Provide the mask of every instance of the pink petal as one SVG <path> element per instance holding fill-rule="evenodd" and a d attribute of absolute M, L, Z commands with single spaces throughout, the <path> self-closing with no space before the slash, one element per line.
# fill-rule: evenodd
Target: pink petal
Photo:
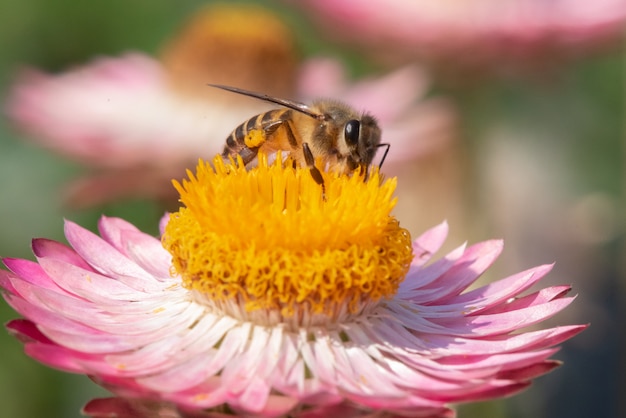
<path fill-rule="evenodd" d="M 134 225 L 120 218 L 116 218 L 101 216 L 101 217 L 98 223 L 98 229 L 102 238 L 120 252 L 126 255 L 125 251 L 126 245 L 122 235 L 126 232 L 141 232 Z"/>
<path fill-rule="evenodd" d="M 441 248 L 448 234 L 448 226 L 447 222 L 444 222 L 424 233 L 414 241 L 413 248 L 414 258 L 411 264 L 412 267 L 418 267 L 423 265 L 430 260 L 433 255 Z"/>
<path fill-rule="evenodd" d="M 561 362 L 552 360 L 547 360 L 539 363 L 535 363 L 522 367 L 518 369 L 508 370 L 498 373 L 498 378 L 504 380 L 527 381 L 548 373 L 563 364 Z"/>
<path fill-rule="evenodd" d="M 439 288 L 437 293 L 434 295 L 435 299 L 424 304 L 434 304 L 436 300 L 440 300 L 451 296 L 455 296 L 470 285 L 482 275 L 493 263 L 501 253 L 503 246 L 502 241 L 494 240 L 474 245 L 466 249 L 462 257 L 456 261 L 453 266 L 436 280 L 424 286 L 427 289 L 435 289 Z"/>
<path fill-rule="evenodd" d="M 172 279 L 171 274 L 171 256 L 163 247 L 160 240 L 141 232 L 134 232 L 128 231 L 123 234 L 124 239 L 127 244 L 126 251 L 127 256 L 141 268 L 151 274 L 155 279 L 163 281 L 168 281 Z"/>
<path fill-rule="evenodd" d="M 52 240 L 44 239 L 34 239 L 32 243 L 33 252 L 38 258 L 51 257 L 63 261 L 69 264 L 72 264 L 87 270 L 93 270 L 74 250 L 61 243 Z"/>
<path fill-rule="evenodd" d="M 133 301 L 144 300 L 151 297 L 151 295 L 142 291 L 138 291 L 128 286 L 124 283 L 109 276 L 104 274 L 100 274 L 71 265 L 61 261 L 47 258 L 40 258 L 39 263 L 46 273 L 53 279 L 56 284 L 68 293 L 70 292 L 87 300 L 94 302 L 106 303 L 115 300 Z M 134 284 L 136 284 L 132 278 L 130 281 Z"/>
<path fill-rule="evenodd" d="M 149 416 L 138 411 L 132 405 L 130 401 L 122 398 L 109 398 L 105 399 L 94 399 L 88 402 L 82 409 L 82 414 L 95 418 L 149 418 Z M 158 417 L 158 415 L 154 415 L 150 412 L 153 417 Z"/>
<path fill-rule="evenodd" d="M 46 344 L 52 344 L 53 342 L 43 334 L 40 331 L 35 324 L 31 321 L 23 319 L 10 320 L 11 321 L 5 325 L 11 335 L 12 334 L 24 343 L 33 342 L 40 342 Z"/>
<path fill-rule="evenodd" d="M 4 270 L 0 270 L 0 288 L 4 289 L 4 291 L 10 293 L 14 295 L 18 295 L 17 291 L 13 286 L 11 282 L 14 278 L 14 274 L 8 271 Z"/>
<path fill-rule="evenodd" d="M 455 335 L 443 335 L 431 334 L 424 338 L 424 346 L 431 352 L 436 355 L 465 355 L 469 352 L 477 355 L 486 354 L 494 354 L 518 351 L 523 350 L 535 350 L 547 348 L 561 343 L 583 331 L 587 327 L 583 325 L 577 326 L 567 326 L 527 332 L 522 334 L 509 335 L 479 338 L 465 338 Z"/>
<path fill-rule="evenodd" d="M 477 336 L 496 335 L 514 331 L 529 326 L 553 316 L 571 303 L 574 298 L 565 298 L 552 301 L 539 305 L 498 314 L 469 316 L 462 318 L 445 318 L 437 320 L 437 323 L 447 328 L 449 333 L 453 333 L 462 336 Z"/>
<path fill-rule="evenodd" d="M 140 268 L 112 246 L 96 235 L 89 231 L 71 222 L 67 221 L 65 225 L 65 234 L 68 241 L 77 251 L 83 259 L 92 266 L 97 266 L 97 270 L 104 275 L 115 278 L 140 291 L 145 292 L 153 292 L 161 288 L 161 285 L 150 275 L 144 270 Z"/>
<path fill-rule="evenodd" d="M 48 275 L 39 264 L 33 262 L 28 260 L 6 258 L 2 260 L 8 269 L 9 268 L 14 274 L 10 274 L 4 271 L 0 273 L 5 280 L 9 278 L 25 281 L 39 287 L 55 291 L 59 293 L 67 294 L 67 292 L 58 286 Z M 3 284 L 3 287 L 8 290 Z"/>
<path fill-rule="evenodd" d="M 5 296 L 5 299 L 10 306 L 24 317 L 35 323 L 40 327 L 46 327 L 53 329 L 63 330 L 67 332 L 78 334 L 89 334 L 97 331 L 89 327 L 70 320 L 62 315 L 39 306 L 34 305 L 19 297 L 9 296 Z"/>
<path fill-rule="evenodd" d="M 402 285 L 402 289 L 415 289 L 416 294 L 421 295 L 425 293 L 423 286 L 427 285 L 436 280 L 453 266 L 463 254 L 465 250 L 465 245 L 457 248 L 442 258 L 428 265 L 422 267 L 418 264 L 415 268 L 412 264 Z M 403 293 L 403 296 L 408 298 L 414 292 Z M 405 294 L 409 296 L 404 296 Z"/>
<path fill-rule="evenodd" d="M 486 307 L 487 308 L 480 313 L 484 314 L 496 314 L 544 304 L 549 301 L 561 298 L 568 294 L 571 289 L 570 286 L 553 286 L 555 287 L 546 288 L 526 296 L 514 299 L 498 305 Z"/>
<path fill-rule="evenodd" d="M 26 354 L 42 363 L 54 368 L 72 373 L 88 373 L 94 371 L 88 368 L 83 364 L 96 357 L 72 351 L 60 346 L 36 343 L 29 343 L 24 346 Z M 96 364 L 102 364 L 102 361 L 97 361 Z"/>
<path fill-rule="evenodd" d="M 159 230 L 161 237 L 164 233 L 165 229 L 166 226 L 169 221 L 170 214 L 169 213 L 165 213 L 163 217 L 160 219 L 159 224 Z"/>
<path fill-rule="evenodd" d="M 478 306 L 483 305 L 481 309 L 472 310 L 473 315 L 486 309 L 521 293 L 536 283 L 548 273 L 552 269 L 553 265 L 544 265 L 530 269 L 491 283 L 480 288 L 467 292 L 447 301 L 447 305 L 465 304 Z"/>

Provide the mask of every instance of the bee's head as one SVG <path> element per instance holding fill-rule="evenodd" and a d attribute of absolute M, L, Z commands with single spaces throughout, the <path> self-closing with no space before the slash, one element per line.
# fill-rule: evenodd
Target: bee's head
<path fill-rule="evenodd" d="M 322 100 L 314 104 L 314 109 L 319 113 L 318 124 L 313 134 L 316 143 L 326 143 L 330 147 L 329 152 L 337 156 L 343 168 L 350 171 L 362 167 L 367 171 L 372 162 L 379 146 L 387 146 L 387 144 L 381 144 L 381 130 L 375 118 L 367 113 L 359 113 L 351 107 L 344 103 L 330 100 Z"/>
<path fill-rule="evenodd" d="M 368 114 L 363 114 L 360 119 L 352 119 L 347 121 L 344 126 L 343 135 L 345 142 L 349 149 L 351 158 L 357 166 L 368 166 L 371 164 L 381 140 L 381 130 L 374 117 Z"/>

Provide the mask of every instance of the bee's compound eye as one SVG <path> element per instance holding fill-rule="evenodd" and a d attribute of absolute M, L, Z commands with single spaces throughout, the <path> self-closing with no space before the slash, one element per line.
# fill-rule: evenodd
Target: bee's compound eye
<path fill-rule="evenodd" d="M 344 134 L 346 142 L 350 145 L 354 145 L 358 144 L 360 132 L 360 120 L 349 120 L 345 126 L 345 130 Z"/>

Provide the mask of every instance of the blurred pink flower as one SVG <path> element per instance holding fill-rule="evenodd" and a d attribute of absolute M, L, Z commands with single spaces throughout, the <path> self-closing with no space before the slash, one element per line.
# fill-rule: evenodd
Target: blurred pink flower
<path fill-rule="evenodd" d="M 159 62 L 143 54 L 131 53 L 118 58 L 100 58 L 88 65 L 57 75 L 49 75 L 33 70 L 24 71 L 16 83 L 6 104 L 6 110 L 10 118 L 37 141 L 62 154 L 88 165 L 114 169 L 167 164 L 188 159 L 190 155 L 213 155 L 221 150 L 219 141 L 210 141 L 216 129 L 225 136 L 246 114 L 260 110 L 257 102 L 244 104 L 239 112 L 216 100 L 211 101 L 179 95 L 168 87 L 167 76 Z"/>
<path fill-rule="evenodd" d="M 531 293 L 524 293 L 550 271 L 551 265 L 539 266 L 472 290 L 467 290 L 495 260 L 503 249 L 501 241 L 488 241 L 468 247 L 462 246 L 437 261 L 431 259 L 447 237 L 446 223 L 433 228 L 413 242 L 414 260 L 396 295 L 336 328 L 310 325 L 295 329 L 236 319 L 202 303 L 181 285 L 180 277 L 172 274 L 171 256 L 159 241 L 120 219 L 103 217 L 99 224 L 100 237 L 68 221 L 64 231 L 71 248 L 43 238 L 32 241 L 37 262 L 7 258 L 3 260 L 9 271 L 0 271 L 0 281 L 6 301 L 26 319 L 12 320 L 7 326 L 25 345 L 26 354 L 43 363 L 66 371 L 88 375 L 122 399 L 94 400 L 84 410 L 93 417 L 198 417 L 221 416 L 220 412 L 259 416 L 383 416 L 451 417 L 454 413 L 445 405 L 508 396 L 527 387 L 533 379 L 554 369 L 559 363 L 549 359 L 558 349 L 554 346 L 581 332 L 586 326 L 564 326 L 532 331 L 526 330 L 570 305 L 569 286 L 553 286 Z"/>
<path fill-rule="evenodd" d="M 626 20 L 626 0 L 600 0 L 592 2 L 581 0 L 515 0 L 511 1 L 483 0 L 478 2 L 401 0 L 382 1 L 336 0 L 306 0 L 292 3 L 310 10 L 314 18 L 329 32 L 360 45 L 384 58 L 403 59 L 418 57 L 432 62 L 461 64 L 469 67 L 488 63 L 500 67 L 534 65 L 544 65 L 558 57 L 576 55 L 622 37 Z"/>
<path fill-rule="evenodd" d="M 15 125 L 46 147 L 87 165 L 91 171 L 90 177 L 72 184 L 66 199 L 71 204 L 79 206 L 94 205 L 124 197 L 156 197 L 167 203 L 176 197 L 168 183 L 199 157 L 211 157 L 221 150 L 226 137 L 240 122 L 269 106 L 209 88 L 206 83 L 231 84 L 250 89 L 263 87 L 268 94 L 293 94 L 297 61 L 293 33 L 275 13 L 253 4 L 211 4 L 195 12 L 173 37 L 167 39 L 157 59 L 138 53 L 130 53 L 118 58 L 98 58 L 94 62 L 57 75 L 50 75 L 34 70 L 23 70 L 9 93 L 5 111 Z"/>
<path fill-rule="evenodd" d="M 180 94 L 172 88 L 162 65 L 154 59 L 142 54 L 133 53 L 117 58 L 99 58 L 89 65 L 57 75 L 48 75 L 32 70 L 24 71 L 10 93 L 5 109 L 8 116 L 18 127 L 40 144 L 99 171 L 95 176 L 75 183 L 69 197 L 81 204 L 95 204 L 120 197 L 144 195 L 161 197 L 174 193 L 168 183 L 174 177 L 178 177 L 191 160 L 221 152 L 224 140 L 231 130 L 247 117 L 267 107 L 260 103 L 251 101 L 232 103 Z M 141 172 L 140 178 L 133 174 Z"/>
<path fill-rule="evenodd" d="M 131 53 L 118 58 L 100 58 L 85 66 L 57 75 L 49 75 L 33 70 L 23 71 L 10 93 L 4 110 L 17 127 L 43 146 L 86 165 L 96 173 L 74 183 L 69 190 L 69 202 L 80 206 L 97 204 L 123 197 L 133 196 L 173 198 L 170 179 L 180 177 L 187 167 L 199 158 L 210 158 L 223 150 L 226 137 L 239 124 L 255 114 L 271 108 L 267 103 L 241 96 L 230 95 L 203 85 L 197 88 L 206 90 L 196 97 L 177 91 L 169 81 L 167 72 L 161 63 L 146 55 Z M 336 61 L 316 59 L 303 65 L 296 99 L 306 100 L 322 96 L 344 99 L 360 109 L 368 109 L 378 116 L 384 131 L 384 140 L 392 144 L 388 160 L 408 158 L 425 153 L 451 136 L 454 114 L 450 104 L 439 99 L 424 99 L 428 84 L 423 73 L 413 67 L 408 67 L 379 78 L 364 80 L 352 85 L 344 78 L 342 66 Z"/>

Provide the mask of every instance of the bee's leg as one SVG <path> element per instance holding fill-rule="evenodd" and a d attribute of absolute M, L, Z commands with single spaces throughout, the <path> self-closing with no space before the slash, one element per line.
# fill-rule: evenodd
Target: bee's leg
<path fill-rule="evenodd" d="M 324 180 L 320 171 L 315 165 L 315 160 L 313 155 L 308 145 L 305 141 L 303 144 L 303 153 L 306 163 L 315 182 L 321 186 L 323 195 L 325 200 L 325 187 Z"/>
<path fill-rule="evenodd" d="M 390 144 L 388 143 L 381 143 L 377 145 L 377 148 L 384 147 L 386 148 L 384 152 L 383 156 L 379 164 L 379 170 L 381 169 L 388 153 L 390 148 Z"/>

